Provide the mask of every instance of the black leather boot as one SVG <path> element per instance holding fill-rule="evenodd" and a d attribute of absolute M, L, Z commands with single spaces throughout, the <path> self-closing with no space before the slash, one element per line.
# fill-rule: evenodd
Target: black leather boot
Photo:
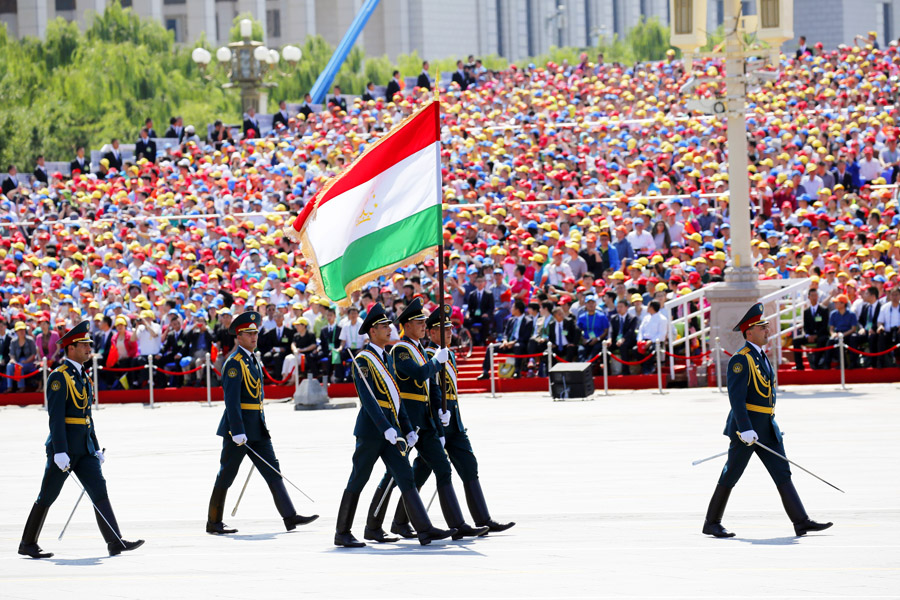
<path fill-rule="evenodd" d="M 830 528 L 833 524 L 832 522 L 824 523 L 820 523 L 810 520 L 804 508 L 797 492 L 792 482 L 789 481 L 778 486 L 777 487 L 783 503 L 786 512 L 794 525 L 795 532 L 797 536 L 802 536 L 811 531 L 821 531 Z"/>
<path fill-rule="evenodd" d="M 269 485 L 276 507 L 283 519 L 284 524 L 287 531 L 291 531 L 295 529 L 297 525 L 304 525 L 316 520 L 320 515 L 304 516 L 298 515 L 295 510 L 289 495 L 282 479 L 278 479 Z"/>
<path fill-rule="evenodd" d="M 108 551 L 110 556 L 115 556 L 124 551 L 130 551 L 139 547 L 144 544 L 144 540 L 128 541 L 123 539 L 109 500 L 106 499 L 95 503 L 95 516 L 102 535 L 107 544 Z"/>
<path fill-rule="evenodd" d="M 18 550 L 18 554 L 38 559 L 52 557 L 53 553 L 43 551 L 37 543 L 49 508 L 35 503 L 27 519 L 22 538 Z"/>
<path fill-rule="evenodd" d="M 451 528 L 457 530 L 452 539 L 458 540 L 464 537 L 478 537 L 486 535 L 489 531 L 489 526 L 473 527 L 466 523 L 462 514 L 460 506 L 452 484 L 448 484 L 438 488 L 438 495 L 443 514 L 447 523 Z"/>
<path fill-rule="evenodd" d="M 223 523 L 224 505 L 227 492 L 227 488 L 214 487 L 210 498 L 206 528 L 207 533 L 219 535 L 236 533 L 238 529 L 229 528 Z"/>
<path fill-rule="evenodd" d="M 457 534 L 455 529 L 444 530 L 433 527 L 417 490 L 412 489 L 402 493 L 402 498 L 406 505 L 406 509 L 411 521 L 417 532 L 417 536 L 421 545 L 429 545 L 431 541 L 443 539 Z"/>
<path fill-rule="evenodd" d="M 374 494 L 367 513 L 367 518 L 364 533 L 364 539 L 374 541 L 380 543 L 393 543 L 399 541 L 399 537 L 388 536 L 383 529 L 383 525 L 394 484 L 390 482 L 386 489 L 384 485 L 379 485 Z"/>
<path fill-rule="evenodd" d="M 351 529 L 360 494 L 345 490 L 342 497 L 336 524 L 336 531 L 334 539 L 334 545 L 352 548 L 357 548 L 366 546 L 366 544 L 357 540 L 351 533 Z"/>
<path fill-rule="evenodd" d="M 477 526 L 487 526 L 490 532 L 502 532 L 514 526 L 516 522 L 503 523 L 499 523 L 491 519 L 479 480 L 476 479 L 469 482 L 464 483 L 464 488 L 468 507 L 473 518 Z"/>
<path fill-rule="evenodd" d="M 734 537 L 735 534 L 725 529 L 721 524 L 721 522 L 732 488 L 719 484 L 718 483 L 710 502 L 704 524 L 702 529 L 702 533 L 720 538 Z"/>
<path fill-rule="evenodd" d="M 396 534 L 405 539 L 413 539 L 418 536 L 409 523 L 409 518 L 402 497 L 398 502 L 394 517 L 391 526 L 391 532 Z"/>

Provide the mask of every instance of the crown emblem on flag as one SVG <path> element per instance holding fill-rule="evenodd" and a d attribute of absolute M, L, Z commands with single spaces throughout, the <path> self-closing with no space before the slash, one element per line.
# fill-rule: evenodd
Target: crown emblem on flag
<path fill-rule="evenodd" d="M 367 221 L 371 220 L 373 214 L 378 207 L 377 203 L 373 204 L 373 210 L 367 213 L 366 208 L 368 208 L 368 201 L 357 219 L 355 225 L 358 226 Z M 375 192 L 373 191 L 371 195 L 370 200 L 375 199 Z"/>

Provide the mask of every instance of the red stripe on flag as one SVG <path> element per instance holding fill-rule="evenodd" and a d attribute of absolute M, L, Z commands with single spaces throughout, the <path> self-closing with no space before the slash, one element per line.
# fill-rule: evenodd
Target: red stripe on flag
<path fill-rule="evenodd" d="M 293 229 L 300 231 L 315 208 L 344 193 L 368 181 L 408 157 L 440 140 L 439 115 L 439 103 L 431 102 L 381 139 L 377 141 L 352 163 L 345 172 L 330 181 L 315 198 L 306 204 L 293 223 Z"/>

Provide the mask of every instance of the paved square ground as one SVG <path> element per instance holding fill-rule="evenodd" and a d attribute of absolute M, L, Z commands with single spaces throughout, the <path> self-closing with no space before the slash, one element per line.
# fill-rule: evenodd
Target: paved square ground
<path fill-rule="evenodd" d="M 216 537 L 204 534 L 207 504 L 218 463 L 220 439 L 214 435 L 223 407 L 176 403 L 153 410 L 133 405 L 109 406 L 95 414 L 101 444 L 108 449 L 105 471 L 113 504 L 127 539 L 146 538 L 144 548 L 115 558 L 108 557 L 87 502 L 83 502 L 62 542 L 56 539 L 77 496 L 77 487 L 68 484 L 47 518 L 40 544 L 57 556 L 40 562 L 15 554 L 26 516 L 39 488 L 47 432 L 46 413 L 34 408 L 1 409 L 0 598 L 378 598 L 847 598 L 900 598 L 900 386 L 868 385 L 841 392 L 833 386 L 789 388 L 780 394 L 777 413 L 790 457 L 846 490 L 843 495 L 794 468 L 794 481 L 812 518 L 836 522 L 829 531 L 797 539 L 762 464 L 754 459 L 732 496 L 723 523 L 739 537 L 719 541 L 700 534 L 704 513 L 724 457 L 693 468 L 690 461 L 724 450 L 728 441 L 721 434 L 727 412 L 726 397 L 709 389 L 674 390 L 663 396 L 650 392 L 620 392 L 588 402 L 552 402 L 546 394 L 464 397 L 462 410 L 480 463 L 483 486 L 494 518 L 518 522 L 514 529 L 482 539 L 420 546 L 412 541 L 352 551 L 331 546 L 339 499 L 350 470 L 356 409 L 297 413 L 287 404 L 272 404 L 265 410 L 284 472 L 316 500 L 313 505 L 291 489 L 298 512 L 322 515 L 314 524 L 286 533 L 262 479 L 255 474 L 237 516 L 225 521 L 241 530 L 236 536 Z M 382 472 L 377 467 L 360 503 L 353 531 L 362 538 L 365 507 Z M 250 464 L 246 460 L 225 506 L 229 515 Z M 430 513 L 437 524 L 443 523 L 436 501 Z M 435 487 L 432 479 L 423 490 L 426 504 Z"/>

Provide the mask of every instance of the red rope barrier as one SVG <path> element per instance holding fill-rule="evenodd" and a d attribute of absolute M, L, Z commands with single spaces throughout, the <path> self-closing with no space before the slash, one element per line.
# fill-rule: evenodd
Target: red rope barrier
<path fill-rule="evenodd" d="M 139 366 L 135 367 L 130 367 L 126 368 L 124 367 L 120 368 L 108 367 L 98 367 L 98 370 L 113 372 L 130 372 L 135 371 L 142 370 L 146 368 L 146 366 Z"/>
<path fill-rule="evenodd" d="M 217 376 L 221 378 L 222 374 L 218 369 L 213 366 L 213 370 L 216 374 Z"/>
<path fill-rule="evenodd" d="M 205 367 L 202 365 L 188 371 L 176 372 L 168 371 L 158 367 L 155 367 L 157 372 L 172 376 L 180 376 L 197 372 Z"/>
<path fill-rule="evenodd" d="M 609 356 L 618 362 L 622 364 L 631 366 L 643 364 L 655 356 L 653 353 L 646 355 L 642 360 L 636 361 L 626 361 L 621 359 L 614 355 L 615 354 L 610 353 Z"/>
<path fill-rule="evenodd" d="M 263 371 L 266 377 L 274 384 L 279 385 L 287 383 L 292 377 L 295 369 L 293 367 L 285 379 L 277 380 L 271 376 L 271 375 L 263 365 Z"/>
<path fill-rule="evenodd" d="M 678 359 L 687 361 L 689 360 L 694 361 L 698 361 L 703 358 L 710 355 L 711 351 L 696 355 L 686 356 L 669 353 L 668 351 L 663 350 L 664 354 L 670 357 Z"/>
<path fill-rule="evenodd" d="M 546 353 L 539 353 L 535 354 L 527 354 L 523 355 L 509 354 L 495 354 L 493 358 L 514 358 L 518 359 L 533 358 L 537 358 L 544 357 Z"/>
<path fill-rule="evenodd" d="M 870 357 L 876 357 L 884 355 L 889 353 L 897 349 L 900 344 L 898 344 L 881 352 L 871 353 L 856 349 L 848 346 L 847 349 L 857 354 Z"/>
<path fill-rule="evenodd" d="M 783 350 L 804 353 L 811 353 L 822 352 L 835 349 L 837 347 L 835 345 L 819 348 L 806 348 L 784 347 Z"/>
<path fill-rule="evenodd" d="M 7 375 L 3 373 L 0 373 L 0 377 L 16 381 L 21 381 L 28 378 L 32 377 L 38 374 L 42 371 L 40 369 L 36 369 L 36 370 L 24 375 Z"/>

